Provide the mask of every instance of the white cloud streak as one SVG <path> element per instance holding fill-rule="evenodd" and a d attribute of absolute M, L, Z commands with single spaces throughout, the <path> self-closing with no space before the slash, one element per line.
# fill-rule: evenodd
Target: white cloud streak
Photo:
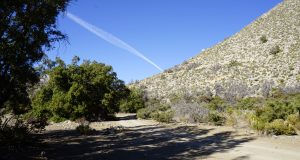
<path fill-rule="evenodd" d="M 108 42 L 115 46 L 125 50 L 137 56 L 142 59 L 148 63 L 152 65 L 156 68 L 161 71 L 163 71 L 159 66 L 152 61 L 146 57 L 140 52 L 131 46 L 120 39 L 109 33 L 87 22 L 72 14 L 68 12 L 67 11 L 66 16 L 70 19 L 95 35 Z"/>

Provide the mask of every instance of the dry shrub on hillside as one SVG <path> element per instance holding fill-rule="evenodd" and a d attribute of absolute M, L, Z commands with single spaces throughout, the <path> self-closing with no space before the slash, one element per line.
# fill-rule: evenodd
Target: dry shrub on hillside
<path fill-rule="evenodd" d="M 174 118 L 179 121 L 184 121 L 192 123 L 199 122 L 207 122 L 207 117 L 209 113 L 209 109 L 206 108 L 196 103 L 186 103 L 185 101 L 181 101 L 177 103 L 172 105 L 171 106 L 172 110 L 174 110 Z"/>

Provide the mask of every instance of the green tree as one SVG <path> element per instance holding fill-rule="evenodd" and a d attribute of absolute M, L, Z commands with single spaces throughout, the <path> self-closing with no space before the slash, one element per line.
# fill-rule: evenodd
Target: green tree
<path fill-rule="evenodd" d="M 10 108 L 16 113 L 23 111 L 23 109 L 29 102 L 27 89 L 39 81 L 39 74 L 33 67 L 33 65 L 43 59 L 45 55 L 45 51 L 53 48 L 52 43 L 65 39 L 65 36 L 58 30 L 55 22 L 59 13 L 65 10 L 69 0 L 1 0 L 0 5 L 0 108 Z"/>
<path fill-rule="evenodd" d="M 131 87 L 129 96 L 122 100 L 120 104 L 120 110 L 123 112 L 135 113 L 140 109 L 144 108 L 145 107 L 144 100 L 144 94 L 142 90 L 136 88 L 132 88 Z"/>
<path fill-rule="evenodd" d="M 56 61 L 57 66 L 47 72 L 49 78 L 48 82 L 39 89 L 33 99 L 33 104 L 32 102 L 33 109 L 32 113 L 36 116 L 47 116 L 54 121 L 60 121 L 66 119 L 74 120 L 83 117 L 89 120 L 93 120 L 106 119 L 109 114 L 117 112 L 119 109 L 120 100 L 127 96 L 129 92 L 123 81 L 119 80 L 115 72 L 113 72 L 112 67 L 101 63 L 85 61 L 79 66 L 77 63 L 79 59 L 75 57 L 76 61 L 69 65 L 66 65 L 61 59 L 57 58 Z"/>

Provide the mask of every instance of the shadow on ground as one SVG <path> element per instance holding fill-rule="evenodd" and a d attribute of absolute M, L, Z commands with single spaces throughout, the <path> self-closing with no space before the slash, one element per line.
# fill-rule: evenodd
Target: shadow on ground
<path fill-rule="evenodd" d="M 212 129 L 201 129 L 193 127 L 184 127 L 168 128 L 157 125 L 151 125 L 147 126 L 126 128 L 118 133 L 105 135 L 106 131 L 98 131 L 89 136 L 80 136 L 74 131 L 54 131 L 43 134 L 43 138 L 47 141 L 43 144 L 47 147 L 43 148 L 45 155 L 48 159 L 80 159 L 111 160 L 153 160 L 170 159 L 187 160 L 199 158 L 204 158 L 216 152 L 225 152 L 241 144 L 252 140 L 252 138 L 241 137 L 239 138 L 232 138 L 233 132 L 228 131 L 211 134 Z"/>

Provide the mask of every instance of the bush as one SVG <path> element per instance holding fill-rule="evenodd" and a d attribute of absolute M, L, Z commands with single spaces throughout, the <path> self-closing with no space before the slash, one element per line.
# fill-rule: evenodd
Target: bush
<path fill-rule="evenodd" d="M 173 117 L 174 113 L 173 111 L 169 110 L 165 111 L 157 111 L 150 114 L 150 117 L 155 120 L 159 122 L 163 122 L 168 123 L 172 122 Z"/>
<path fill-rule="evenodd" d="M 265 129 L 266 123 L 268 123 L 264 121 L 255 115 L 254 114 L 250 114 L 249 119 L 250 126 L 257 131 L 261 133 L 263 133 Z"/>
<path fill-rule="evenodd" d="M 295 126 L 293 127 L 299 131 L 300 131 L 300 122 L 298 122 L 294 125 Z"/>
<path fill-rule="evenodd" d="M 212 110 L 224 111 L 228 106 L 228 103 L 227 105 L 226 101 L 219 97 L 213 97 L 213 98 L 208 104 L 207 102 L 207 107 Z"/>
<path fill-rule="evenodd" d="M 131 87 L 129 96 L 124 99 L 123 98 L 120 102 L 120 111 L 124 112 L 135 113 L 140 109 L 144 108 L 145 107 L 144 100 L 143 98 L 144 94 L 141 90 L 134 88 L 132 88 Z"/>
<path fill-rule="evenodd" d="M 236 106 L 238 109 L 247 110 L 252 110 L 256 108 L 257 108 L 262 105 L 261 100 L 262 102 L 262 99 L 253 97 L 247 97 L 249 98 L 244 98 L 238 101 L 238 104 L 237 102 Z"/>
<path fill-rule="evenodd" d="M 0 139 L 1 145 L 0 147 L 5 147 L 5 149 L 15 150 L 19 150 L 23 147 L 28 145 L 28 143 L 32 142 L 32 137 L 30 133 L 31 131 L 30 127 L 23 122 L 23 121 L 18 118 L 13 117 L 8 119 L 3 120 L 2 121 L 0 117 Z"/>
<path fill-rule="evenodd" d="M 160 106 L 150 107 L 149 105 L 149 107 L 138 110 L 137 115 L 138 118 L 145 119 L 153 119 L 157 121 L 162 122 L 168 123 L 172 121 L 174 114 L 174 113 L 170 108 L 170 106 L 164 105 L 161 104 Z"/>
<path fill-rule="evenodd" d="M 240 66 L 243 64 L 235 60 L 231 60 L 229 64 L 228 65 L 229 67 L 233 67 Z"/>
<path fill-rule="evenodd" d="M 83 117 L 87 118 L 89 120 L 97 120 L 106 119 L 108 115 L 117 112 L 119 109 L 120 100 L 127 96 L 129 91 L 124 84 L 124 82 L 118 79 L 115 72 L 113 72 L 112 67 L 101 63 L 85 61 L 79 66 L 75 63 L 66 66 L 62 60 L 58 59 L 56 62 L 58 65 L 47 72 L 49 79 L 35 94 L 32 99 L 32 109 L 31 114 L 38 117 L 47 113 L 47 118 L 57 122 L 67 119 L 74 120 Z"/>
<path fill-rule="evenodd" d="M 262 43 L 266 43 L 268 41 L 266 36 L 264 35 L 260 37 L 261 44 Z"/>
<path fill-rule="evenodd" d="M 147 108 L 143 108 L 137 111 L 137 117 L 143 119 L 149 119 L 150 118 L 151 110 L 150 110 Z"/>
<path fill-rule="evenodd" d="M 92 130 L 88 124 L 80 124 L 80 125 L 76 127 L 76 131 L 80 133 L 82 135 L 88 135 L 92 133 L 93 132 L 93 128 Z"/>
<path fill-rule="evenodd" d="M 295 135 L 296 133 L 294 129 L 290 126 L 286 124 L 285 123 L 283 119 L 276 119 L 270 123 L 267 123 L 265 129 L 266 134 L 277 135 Z"/>
<path fill-rule="evenodd" d="M 207 118 L 209 111 L 210 110 L 196 103 L 186 103 L 185 101 L 181 101 L 179 102 L 171 105 L 171 107 L 174 112 L 174 119 L 178 121 L 183 121 L 192 123 L 201 122 L 207 122 Z"/>
<path fill-rule="evenodd" d="M 237 120 L 235 116 L 233 115 L 229 115 L 224 119 L 226 119 L 226 123 L 225 121 L 226 125 L 231 126 L 235 126 L 237 124 Z"/>
<path fill-rule="evenodd" d="M 299 122 L 300 122 L 300 118 L 299 113 L 294 113 L 296 114 L 292 114 L 287 117 L 287 121 L 289 125 L 290 124 L 294 126 Z"/>
<path fill-rule="evenodd" d="M 213 112 L 212 112 L 208 114 L 208 121 L 213 124 L 218 126 L 223 125 L 224 125 L 226 118 L 219 113 Z"/>
<path fill-rule="evenodd" d="M 278 45 L 274 46 L 272 49 L 271 47 L 270 54 L 275 55 L 279 53 L 280 51 L 281 53 L 281 50 L 279 46 Z"/>

